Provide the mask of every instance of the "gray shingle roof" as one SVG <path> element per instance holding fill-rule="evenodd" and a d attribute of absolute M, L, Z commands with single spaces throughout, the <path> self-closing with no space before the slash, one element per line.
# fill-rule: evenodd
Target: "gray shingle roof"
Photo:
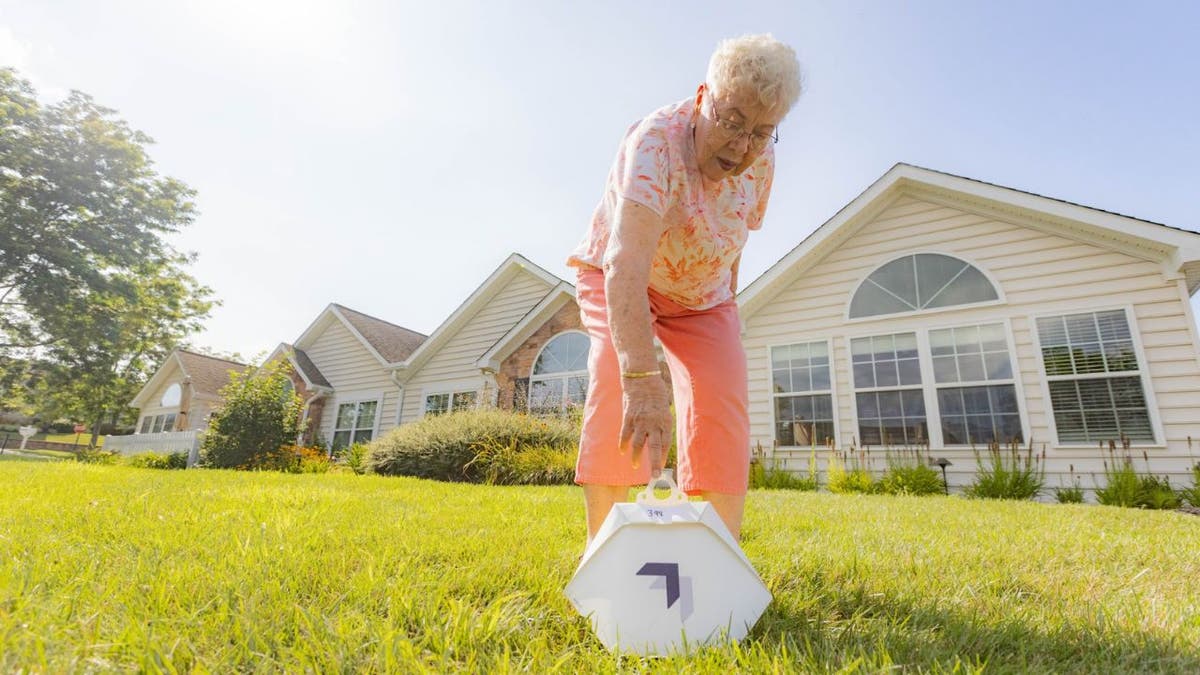
<path fill-rule="evenodd" d="M 304 375 L 308 381 L 315 385 L 326 387 L 332 386 L 315 365 L 307 354 L 303 350 L 292 347 L 297 366 L 302 370 Z"/>
<path fill-rule="evenodd" d="M 242 373 L 248 366 L 240 363 L 180 349 L 176 353 L 186 376 L 190 378 L 194 394 L 205 394 L 218 397 L 220 391 L 229 381 L 231 372 Z"/>
<path fill-rule="evenodd" d="M 425 340 L 428 336 L 339 305 L 335 304 L 338 309 L 354 327 L 381 356 L 390 363 L 402 361 L 415 351 Z"/>

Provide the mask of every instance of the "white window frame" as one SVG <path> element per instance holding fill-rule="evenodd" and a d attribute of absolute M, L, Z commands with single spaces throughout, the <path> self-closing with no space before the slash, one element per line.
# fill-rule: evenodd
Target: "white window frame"
<path fill-rule="evenodd" d="M 350 430 L 350 444 L 353 444 L 354 433 L 364 428 L 356 426 L 351 429 L 338 429 L 338 415 L 341 406 L 375 401 L 377 405 L 375 419 L 371 428 L 372 436 L 371 441 L 378 439 L 380 423 L 383 416 L 384 396 L 385 392 L 364 392 L 356 394 L 350 394 L 334 397 L 333 416 L 326 448 L 333 449 L 334 438 L 339 430 Z"/>
<path fill-rule="evenodd" d="M 1023 443 L 1028 443 L 1031 431 L 1028 419 L 1027 408 L 1020 378 L 1020 367 L 1015 348 L 1015 342 L 1010 323 L 1007 319 L 980 319 L 980 320 L 943 326 L 931 326 L 924 329 L 926 356 L 929 362 L 930 384 L 933 389 L 934 409 L 937 413 L 939 447 L 954 449 L 971 447 L 971 443 L 961 444 L 946 444 L 942 431 L 940 403 L 937 396 L 939 389 L 955 389 L 973 387 L 987 387 L 1007 385 L 1013 386 L 1016 399 Z M 950 329 L 974 328 L 996 324 L 1002 325 L 1011 372 L 1011 377 L 1003 380 L 989 380 L 937 383 L 933 367 L 933 356 L 929 338 L 929 334 L 935 331 Z M 918 346 L 920 359 L 921 343 L 919 339 Z"/>
<path fill-rule="evenodd" d="M 916 250 L 880 259 L 859 277 L 846 301 L 842 317 L 846 323 L 852 324 L 903 319 L 965 309 L 979 309 L 1008 303 L 1002 287 L 996 278 L 984 267 L 971 258 L 958 253 L 936 250 Z M 950 257 L 961 261 L 974 267 L 989 281 L 997 295 L 996 300 L 901 312 L 851 318 L 849 314 L 851 303 L 863 284 L 873 274 L 884 266 L 902 258 L 923 254 L 932 254 Z M 901 330 L 891 332 L 907 332 Z"/>
<path fill-rule="evenodd" d="M 448 394 L 447 409 L 444 413 L 437 414 L 446 414 L 454 411 L 453 404 L 455 394 L 475 393 L 475 404 L 471 409 L 478 408 L 482 399 L 481 391 L 482 383 L 476 379 L 470 379 L 435 384 L 421 390 L 420 405 L 422 418 L 428 416 L 427 401 L 430 396 Z"/>
<path fill-rule="evenodd" d="M 935 324 L 913 321 L 896 323 L 889 320 L 896 315 L 884 315 L 889 321 L 881 322 L 873 331 L 841 335 L 846 353 L 846 375 L 850 390 L 850 416 L 855 439 L 861 447 L 860 428 L 856 394 L 860 392 L 854 383 L 851 341 L 855 339 L 912 332 L 916 334 L 920 370 L 929 447 L 933 449 L 970 449 L 970 444 L 946 444 L 942 432 L 940 411 L 938 407 L 937 392 L 940 384 L 935 381 L 929 335 L 931 331 L 949 328 L 963 328 L 998 323 L 1003 325 L 1013 374 L 1012 382 L 1016 394 L 1023 438 L 1027 444 L 1031 436 L 1028 405 L 1025 395 L 1011 321 L 1005 317 L 981 316 L 960 317 L 955 321 Z M 899 389 L 906 387 L 865 388 L 862 392 Z M 974 386 L 958 383 L 943 383 L 943 387 Z M 982 305 L 953 306 L 949 309 L 976 308 Z M 923 317 L 926 312 L 920 312 L 914 319 Z"/>
<path fill-rule="evenodd" d="M 560 400 L 559 409 L 560 414 L 566 412 L 568 401 L 569 378 L 585 376 L 590 378 L 590 373 L 586 368 L 575 371 L 566 371 L 540 376 L 534 375 L 533 371 L 544 352 L 553 341 L 562 336 L 571 333 L 578 334 L 589 340 L 589 351 L 590 349 L 590 339 L 586 332 L 576 329 L 568 329 L 555 334 L 548 339 L 541 347 L 530 365 L 529 378 L 527 393 L 526 410 L 533 414 L 533 400 L 532 396 L 535 381 L 561 380 L 563 395 Z"/>
<path fill-rule="evenodd" d="M 835 364 L 834 340 L 829 336 L 822 339 L 808 340 L 801 339 L 769 344 L 765 346 L 766 370 L 766 389 L 769 413 L 771 437 L 773 447 L 776 440 L 776 398 L 783 396 L 814 396 L 828 393 L 831 400 L 833 423 L 833 439 L 835 447 L 840 447 L 841 434 L 837 390 L 837 370 Z M 829 357 L 830 389 L 818 391 L 775 393 L 773 387 L 773 370 L 771 358 L 772 349 L 802 344 L 825 343 Z M 810 448 L 812 446 L 780 445 L 776 447 L 789 450 Z M 823 441 L 816 446 L 824 447 Z"/>
<path fill-rule="evenodd" d="M 1145 353 L 1133 306 L 1129 304 L 1079 308 L 1066 308 L 1029 315 L 1030 330 L 1033 337 L 1033 352 L 1037 362 L 1048 428 L 1053 442 L 1050 446 L 1056 450 L 1082 450 L 1093 452 L 1098 446 L 1098 440 L 1081 443 L 1060 443 L 1055 415 L 1050 395 L 1049 384 L 1051 380 L 1106 379 L 1120 377 L 1130 377 L 1137 375 L 1140 379 L 1151 425 L 1155 438 L 1153 443 L 1131 442 L 1130 449 L 1165 449 L 1167 445 Z M 1096 373 L 1085 375 L 1067 375 L 1049 376 L 1046 371 L 1037 319 L 1064 316 L 1074 314 L 1093 314 L 1118 310 L 1124 312 L 1139 365 L 1138 371 L 1127 371 Z"/>

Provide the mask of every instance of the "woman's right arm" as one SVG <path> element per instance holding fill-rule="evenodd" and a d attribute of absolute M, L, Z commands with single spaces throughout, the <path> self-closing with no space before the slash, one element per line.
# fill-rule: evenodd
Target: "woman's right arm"
<path fill-rule="evenodd" d="M 665 230 L 663 219 L 652 210 L 636 202 L 620 200 L 604 260 L 605 286 L 609 326 L 622 372 L 647 372 L 659 370 L 653 339 L 652 321 L 648 297 L 650 270 L 659 239 Z M 619 450 L 631 449 L 633 466 L 638 466 L 643 448 L 647 451 L 653 472 L 664 466 L 672 432 L 670 394 L 661 376 L 636 378 L 621 378 L 624 408 Z"/>

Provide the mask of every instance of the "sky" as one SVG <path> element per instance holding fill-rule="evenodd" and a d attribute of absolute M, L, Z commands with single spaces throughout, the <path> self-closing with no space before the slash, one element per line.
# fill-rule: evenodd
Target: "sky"
<path fill-rule="evenodd" d="M 1191 230 L 1200 229 L 1200 3 L 851 1 L 841 2 L 451 1 L 441 2 L 261 0 L 0 0 L 0 65 L 15 67 L 49 104 L 74 89 L 86 92 L 156 141 L 149 151 L 158 169 L 196 189 L 199 217 L 171 241 L 198 256 L 190 270 L 221 301 L 192 345 L 251 358 L 297 338 L 332 301 L 428 335 L 513 251 L 571 281 L 565 259 L 584 234 L 621 136 L 628 125 L 656 108 L 693 95 L 721 38 L 768 32 L 797 50 L 805 91 L 780 128 L 774 190 L 763 229 L 750 237 L 740 268 L 743 289 L 894 165 L 905 162 Z"/>

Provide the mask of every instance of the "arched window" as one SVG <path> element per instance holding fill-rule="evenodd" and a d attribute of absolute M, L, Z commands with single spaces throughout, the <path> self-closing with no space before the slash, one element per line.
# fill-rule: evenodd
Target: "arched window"
<path fill-rule="evenodd" d="M 949 307 L 997 300 L 999 295 L 987 277 L 977 268 L 955 257 L 932 253 L 920 253 L 902 257 L 887 263 L 874 271 L 861 284 L 850 302 L 849 319 Z"/>
<path fill-rule="evenodd" d="M 558 414 L 566 411 L 569 406 L 579 406 L 585 402 L 588 381 L 587 364 L 589 349 L 589 338 L 579 331 L 568 331 L 555 336 L 545 346 L 534 363 L 529 380 L 529 411 L 534 414 Z"/>
<path fill-rule="evenodd" d="M 173 383 L 164 393 L 160 402 L 161 406 L 166 407 L 178 406 L 181 402 L 181 394 L 182 390 L 179 383 Z"/>

